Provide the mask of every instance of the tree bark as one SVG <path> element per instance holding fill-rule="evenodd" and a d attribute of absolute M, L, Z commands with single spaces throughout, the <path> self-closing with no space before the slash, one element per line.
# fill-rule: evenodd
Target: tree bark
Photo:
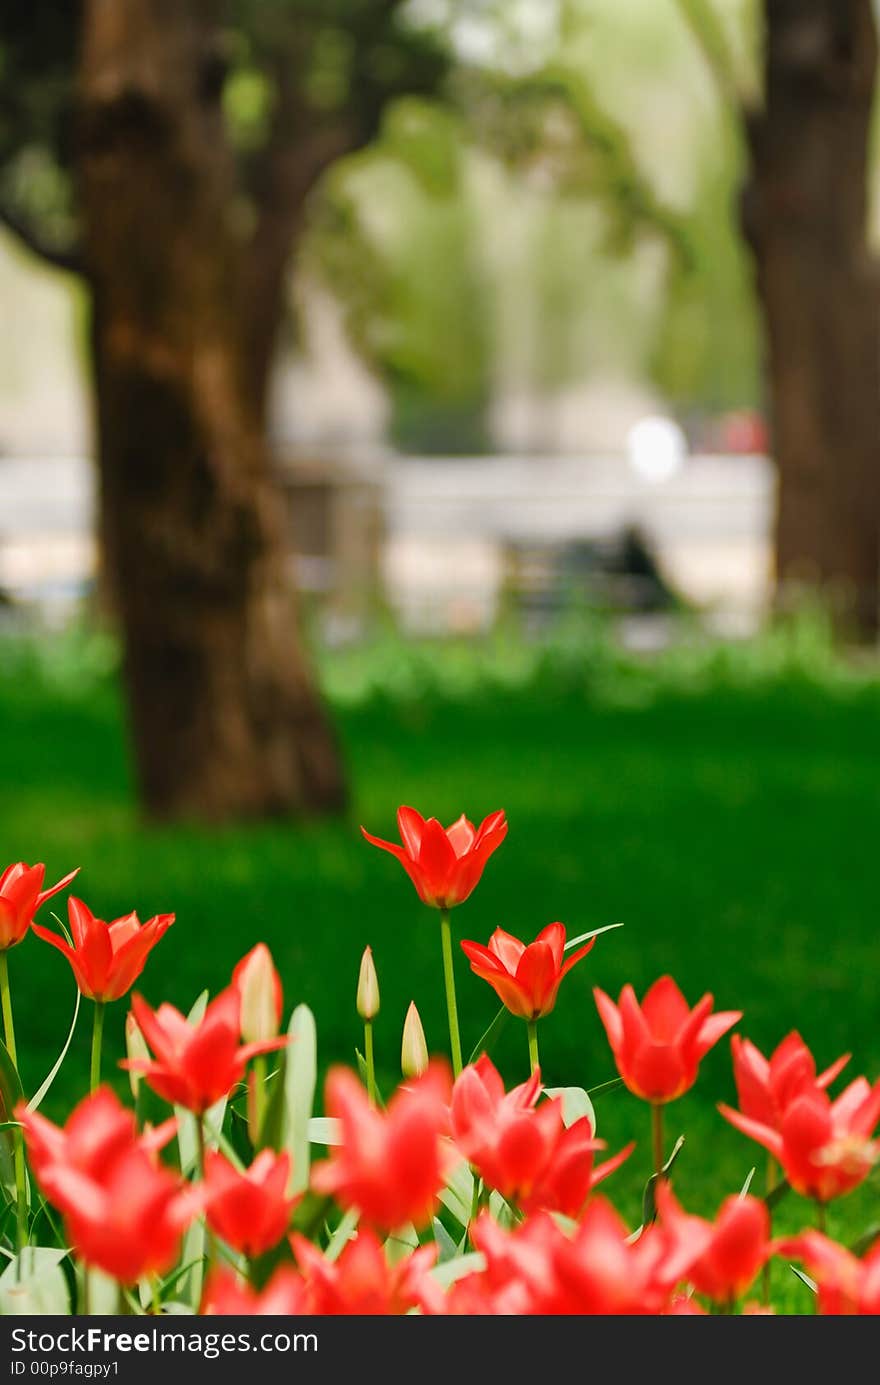
<path fill-rule="evenodd" d="M 765 318 L 774 447 L 780 483 L 776 530 L 777 584 L 783 602 L 793 591 L 818 588 L 831 605 L 839 628 L 860 639 L 875 639 L 878 627 L 878 570 L 880 566 L 880 302 L 877 272 L 868 244 L 869 143 L 877 62 L 877 37 L 871 0 L 765 0 L 765 106 L 746 121 L 752 168 L 743 201 L 744 226 L 755 255 L 758 293 Z"/>
<path fill-rule="evenodd" d="M 78 158 L 86 262 L 93 295 L 92 340 L 101 487 L 101 528 L 110 584 L 119 603 L 136 759 L 146 806 L 153 815 L 214 820 L 339 809 L 345 789 L 334 739 L 322 710 L 300 642 L 282 499 L 273 480 L 259 412 L 248 384 L 240 314 L 241 240 L 235 223 L 234 170 L 220 111 L 220 63 L 213 42 L 214 5 L 207 0 L 86 0 L 78 88 Z"/>

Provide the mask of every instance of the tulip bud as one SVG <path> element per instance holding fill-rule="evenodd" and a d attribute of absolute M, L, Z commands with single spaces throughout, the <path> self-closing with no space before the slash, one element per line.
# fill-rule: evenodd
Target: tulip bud
<path fill-rule="evenodd" d="M 129 1012 L 125 1022 L 125 1038 L 127 1058 L 131 1060 L 151 1060 L 151 1054 L 138 1024 L 133 1013 Z M 133 1099 L 137 1101 L 139 1086 L 142 1080 L 141 1073 L 133 1069 L 129 1069 L 128 1076 Z"/>
<path fill-rule="evenodd" d="M 401 1065 L 403 1076 L 407 1078 L 416 1078 L 422 1075 L 428 1067 L 429 1057 L 424 1030 L 415 1003 L 411 1002 L 407 1012 L 403 1032 L 401 1055 Z"/>
<path fill-rule="evenodd" d="M 240 1020 L 242 1037 L 247 1042 L 263 1042 L 274 1038 L 279 1032 L 283 1002 L 281 983 L 268 948 L 264 943 L 259 943 L 238 963 L 233 972 L 233 983 L 239 991 L 241 998 Z"/>
<path fill-rule="evenodd" d="M 372 1021 L 379 1012 L 380 1002 L 378 979 L 373 959 L 371 946 L 367 946 L 362 956 L 359 975 L 356 1003 L 358 1014 L 365 1022 Z"/>

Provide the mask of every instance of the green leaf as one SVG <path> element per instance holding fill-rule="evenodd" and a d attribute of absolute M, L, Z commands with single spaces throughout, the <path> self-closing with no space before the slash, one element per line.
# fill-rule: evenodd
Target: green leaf
<path fill-rule="evenodd" d="M 489 1197 L 489 1209 L 493 1218 L 503 1229 L 510 1229 L 517 1225 L 520 1219 L 514 1210 L 504 1197 L 496 1190 L 492 1190 Z"/>
<path fill-rule="evenodd" d="M 595 1136 L 596 1126 L 596 1118 L 592 1102 L 589 1095 L 585 1089 L 578 1087 L 545 1088 L 546 1095 L 551 1098 L 561 1098 L 563 1121 L 566 1127 L 570 1127 L 585 1116 L 590 1123 L 591 1131 Z"/>
<path fill-rule="evenodd" d="M 880 1236 L 880 1223 L 873 1223 L 866 1231 L 862 1233 L 850 1247 L 851 1252 L 858 1257 L 861 1257 L 871 1249 Z"/>
<path fill-rule="evenodd" d="M 266 1078 L 266 1099 L 257 1144 L 258 1149 L 268 1148 L 277 1149 L 281 1146 L 283 1140 L 286 1054 L 282 1051 L 274 1056 L 278 1059 L 278 1067 Z"/>
<path fill-rule="evenodd" d="M 793 1265 L 788 1265 L 792 1272 L 814 1295 L 817 1291 L 817 1283 L 799 1268 Z"/>
<path fill-rule="evenodd" d="M 765 1203 L 768 1209 L 772 1211 L 782 1199 L 790 1190 L 790 1183 L 785 1179 L 781 1179 L 764 1198 Z"/>
<path fill-rule="evenodd" d="M 484 1053 L 488 1054 L 492 1045 L 502 1030 L 506 1023 L 510 1013 L 505 1006 L 502 1006 L 480 1038 L 469 1057 L 468 1064 L 473 1064 Z"/>
<path fill-rule="evenodd" d="M 467 1162 L 461 1161 L 447 1179 L 446 1185 L 439 1195 L 439 1199 L 463 1227 L 467 1227 L 470 1221 L 473 1202 L 474 1182 L 473 1176 Z"/>
<path fill-rule="evenodd" d="M 81 993 L 77 987 L 75 1005 L 72 1020 L 65 1044 L 47 1076 L 27 1106 L 28 1111 L 34 1111 L 38 1109 L 52 1085 L 60 1069 L 69 1049 L 76 1027 L 82 998 Z"/>
<path fill-rule="evenodd" d="M 438 1263 L 442 1264 L 459 1256 L 457 1244 L 439 1218 L 435 1217 L 432 1224 L 434 1238 L 438 1248 Z"/>
<path fill-rule="evenodd" d="M 387 1237 L 384 1246 L 386 1258 L 390 1265 L 396 1264 L 410 1256 L 419 1246 L 419 1238 L 414 1226 L 411 1224 L 407 1224 Z"/>
<path fill-rule="evenodd" d="M 325 1257 L 332 1262 L 338 1258 L 345 1246 L 355 1233 L 359 1219 L 359 1214 L 357 1210 L 351 1209 L 346 1212 L 330 1237 L 325 1253 Z"/>
<path fill-rule="evenodd" d="M 580 935 L 566 942 L 563 952 L 568 952 L 583 943 L 604 933 L 620 928 L 624 926 L 624 922 L 618 922 L 591 930 Z"/>
<path fill-rule="evenodd" d="M 311 1118 L 317 1079 L 317 1042 L 315 1020 L 309 1007 L 301 1003 L 293 1012 L 288 1030 L 291 1041 L 288 1049 L 285 1070 L 285 1105 L 284 1142 L 291 1155 L 292 1166 L 289 1190 L 290 1195 L 302 1192 L 308 1187 L 310 1162 L 309 1123 Z"/>
<path fill-rule="evenodd" d="M 5 1268 L 0 1278 L 0 1312 L 3 1316 L 24 1315 L 69 1315 L 71 1310 L 68 1282 L 61 1265 L 68 1255 L 67 1249 L 28 1246 Z"/>
<path fill-rule="evenodd" d="M 310 1117 L 308 1124 L 308 1135 L 310 1143 L 327 1146 L 342 1145 L 341 1127 L 339 1121 L 334 1118 L 322 1117 Z"/>
<path fill-rule="evenodd" d="M 436 1279 L 442 1286 L 447 1287 L 470 1273 L 483 1271 L 487 1265 L 484 1256 L 478 1252 L 472 1252 L 434 1266 L 431 1271 L 432 1277 Z"/>
<path fill-rule="evenodd" d="M 597 1096 L 616 1089 L 623 1086 L 622 1078 L 618 1077 L 599 1084 L 587 1090 L 587 1094 L 591 1097 Z"/>
<path fill-rule="evenodd" d="M 361 1080 L 364 1086 L 368 1086 L 368 1073 L 366 1059 L 359 1049 L 355 1048 L 356 1063 L 358 1072 Z M 377 1089 L 376 1094 L 376 1103 L 379 1109 L 386 1110 L 386 1104 L 381 1094 Z"/>
<path fill-rule="evenodd" d="M 749 1172 L 740 1191 L 739 1196 L 741 1199 L 746 1197 L 748 1194 L 753 1180 L 756 1173 L 756 1168 L 753 1166 Z"/>
<path fill-rule="evenodd" d="M 643 1211 L 642 1228 L 649 1225 L 656 1219 L 656 1208 L 655 1199 L 656 1187 L 660 1177 L 667 1177 L 685 1144 L 685 1136 L 681 1134 L 676 1141 L 670 1154 L 661 1171 L 660 1176 L 656 1173 L 651 1175 L 646 1184 L 643 1196 Z"/>

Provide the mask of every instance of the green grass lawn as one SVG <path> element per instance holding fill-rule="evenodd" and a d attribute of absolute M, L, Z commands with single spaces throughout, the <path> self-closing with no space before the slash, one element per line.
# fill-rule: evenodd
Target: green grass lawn
<path fill-rule="evenodd" d="M 553 660 L 515 677 L 470 677 L 474 656 L 450 650 L 450 665 L 467 674 L 451 685 L 413 677 L 395 697 L 363 693 L 361 655 L 342 659 L 327 673 L 353 789 L 349 820 L 305 826 L 289 823 L 217 831 L 143 827 L 134 805 L 118 695 L 112 677 L 48 677 L 25 659 L 0 675 L 3 784 L 0 831 L 4 859 L 46 860 L 51 878 L 80 864 L 79 892 L 100 916 L 175 910 L 178 921 L 149 962 L 140 986 L 147 998 L 188 1006 L 202 987 L 222 988 L 235 961 L 260 938 L 269 942 L 284 980 L 288 1006 L 306 1000 L 317 1014 L 322 1062 L 350 1061 L 362 1035 L 353 1003 L 361 949 L 372 943 L 383 991 L 376 1050 L 385 1083 L 395 1081 L 405 1007 L 415 998 L 433 1049 L 445 1042 L 438 925 L 393 859 L 362 842 L 357 824 L 393 837 L 396 805 L 404 801 L 446 820 L 506 808 L 511 829 L 474 896 L 453 915 L 458 936 L 485 940 L 497 924 L 529 940 L 546 923 L 561 918 L 573 934 L 618 920 L 626 926 L 604 937 L 565 982 L 555 1013 L 541 1024 L 542 1059 L 547 1083 L 592 1086 L 613 1076 L 613 1065 L 590 993 L 596 983 L 615 995 L 627 979 L 642 993 L 661 972 L 670 971 L 692 1001 L 711 989 L 719 1007 L 743 1009 L 742 1030 L 766 1050 L 796 1025 L 823 1064 L 851 1049 L 853 1073 L 880 1074 L 876 862 L 880 745 L 880 684 L 873 678 L 806 674 L 796 662 L 750 663 L 752 655 L 627 675 L 597 657 L 576 668 Z M 696 1089 L 668 1111 L 668 1134 L 688 1137 L 678 1165 L 677 1189 L 686 1206 L 708 1213 L 764 1155 L 724 1123 L 714 1103 L 734 1097 L 727 1040 L 704 1063 Z M 61 956 L 31 937 L 10 958 L 24 1083 L 35 1088 L 63 1043 L 74 1002 L 71 976 Z M 619 1089 L 596 1100 L 600 1131 L 614 1148 L 635 1136 L 639 1148 L 607 1189 L 634 1219 L 650 1158 L 648 1111 Z M 460 956 L 458 973 L 465 1048 L 476 1042 L 498 1005 Z M 61 1116 L 85 1087 L 88 1057 L 88 1015 L 45 1109 Z M 852 1236 L 879 1217 L 875 1185 L 858 1191 L 831 1212 L 830 1231 Z M 510 1019 L 494 1056 L 510 1081 L 527 1075 L 525 1027 Z M 108 1069 L 121 1054 L 122 1003 L 108 1017 Z M 808 1294 L 788 1276 L 785 1301 L 808 1307 Z M 780 1207 L 782 1225 L 804 1214 L 793 1195 Z"/>

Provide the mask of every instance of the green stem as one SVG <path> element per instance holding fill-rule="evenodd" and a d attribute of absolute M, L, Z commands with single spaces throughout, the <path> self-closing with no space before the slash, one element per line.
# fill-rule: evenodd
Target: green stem
<path fill-rule="evenodd" d="M 161 1288 L 158 1274 L 150 1276 L 152 1307 L 152 1312 L 154 1316 L 161 1316 Z"/>
<path fill-rule="evenodd" d="M 377 1106 L 377 1091 L 375 1075 L 374 1043 L 373 1036 L 373 1023 L 371 1019 L 366 1019 L 364 1023 L 365 1047 L 365 1059 L 368 1096 L 371 1103 Z"/>
<path fill-rule="evenodd" d="M 658 1182 L 663 1176 L 664 1152 L 663 1117 L 663 1105 L 659 1103 L 652 1103 L 652 1135 L 654 1170 Z"/>
<path fill-rule="evenodd" d="M 776 1186 L 779 1174 L 776 1162 L 772 1154 L 768 1150 L 766 1163 L 765 1182 L 765 1197 L 768 1197 Z M 761 1277 L 762 1291 L 763 1303 L 769 1307 L 771 1299 L 771 1271 L 769 1257 L 764 1264 Z M 770 1232 L 772 1235 L 772 1209 L 767 1208 L 770 1221 Z"/>
<path fill-rule="evenodd" d="M 21 1272 L 21 1252 L 27 1241 L 27 1187 L 23 1135 L 20 1127 L 13 1130 L 14 1168 L 16 1195 L 16 1208 L 17 1246 L 19 1251 L 18 1276 Z M 5 1045 L 13 1065 L 18 1070 L 8 965 L 8 949 L 0 952 L 0 1005 L 2 1011 Z"/>
<path fill-rule="evenodd" d="M 267 1060 L 265 1053 L 255 1056 L 253 1063 L 253 1095 L 254 1109 L 255 1143 L 259 1142 L 261 1137 L 266 1096 Z"/>
<path fill-rule="evenodd" d="M 206 1137 L 203 1117 L 195 1116 L 198 1158 L 198 1168 L 203 1181 L 206 1177 Z M 213 1263 L 215 1250 L 213 1235 L 205 1218 L 204 1225 L 205 1267 L 207 1272 Z"/>
<path fill-rule="evenodd" d="M 101 1061 L 104 1015 L 105 1006 L 103 1002 L 96 1000 L 94 1008 L 90 1076 L 90 1090 L 93 1094 L 101 1083 Z"/>
<path fill-rule="evenodd" d="M 537 1029 L 537 1022 L 533 1020 L 527 1022 L 528 1043 L 530 1063 L 530 1070 L 533 1075 L 539 1067 L 539 1055 Z"/>
<path fill-rule="evenodd" d="M 456 1077 L 462 1072 L 462 1056 L 455 987 L 450 917 L 448 910 L 441 910 L 440 914 L 444 975 L 453 1071 Z"/>
<path fill-rule="evenodd" d="M 480 1178 L 473 1166 L 471 1170 L 473 1181 L 473 1190 L 470 1215 L 468 1225 L 468 1233 L 473 1249 L 477 1249 L 473 1239 L 473 1225 L 478 1216 L 480 1208 L 480 1195 L 481 1185 Z"/>
<path fill-rule="evenodd" d="M 826 1204 L 818 1200 L 816 1202 L 816 1221 L 818 1230 L 824 1235 L 826 1232 Z"/>

